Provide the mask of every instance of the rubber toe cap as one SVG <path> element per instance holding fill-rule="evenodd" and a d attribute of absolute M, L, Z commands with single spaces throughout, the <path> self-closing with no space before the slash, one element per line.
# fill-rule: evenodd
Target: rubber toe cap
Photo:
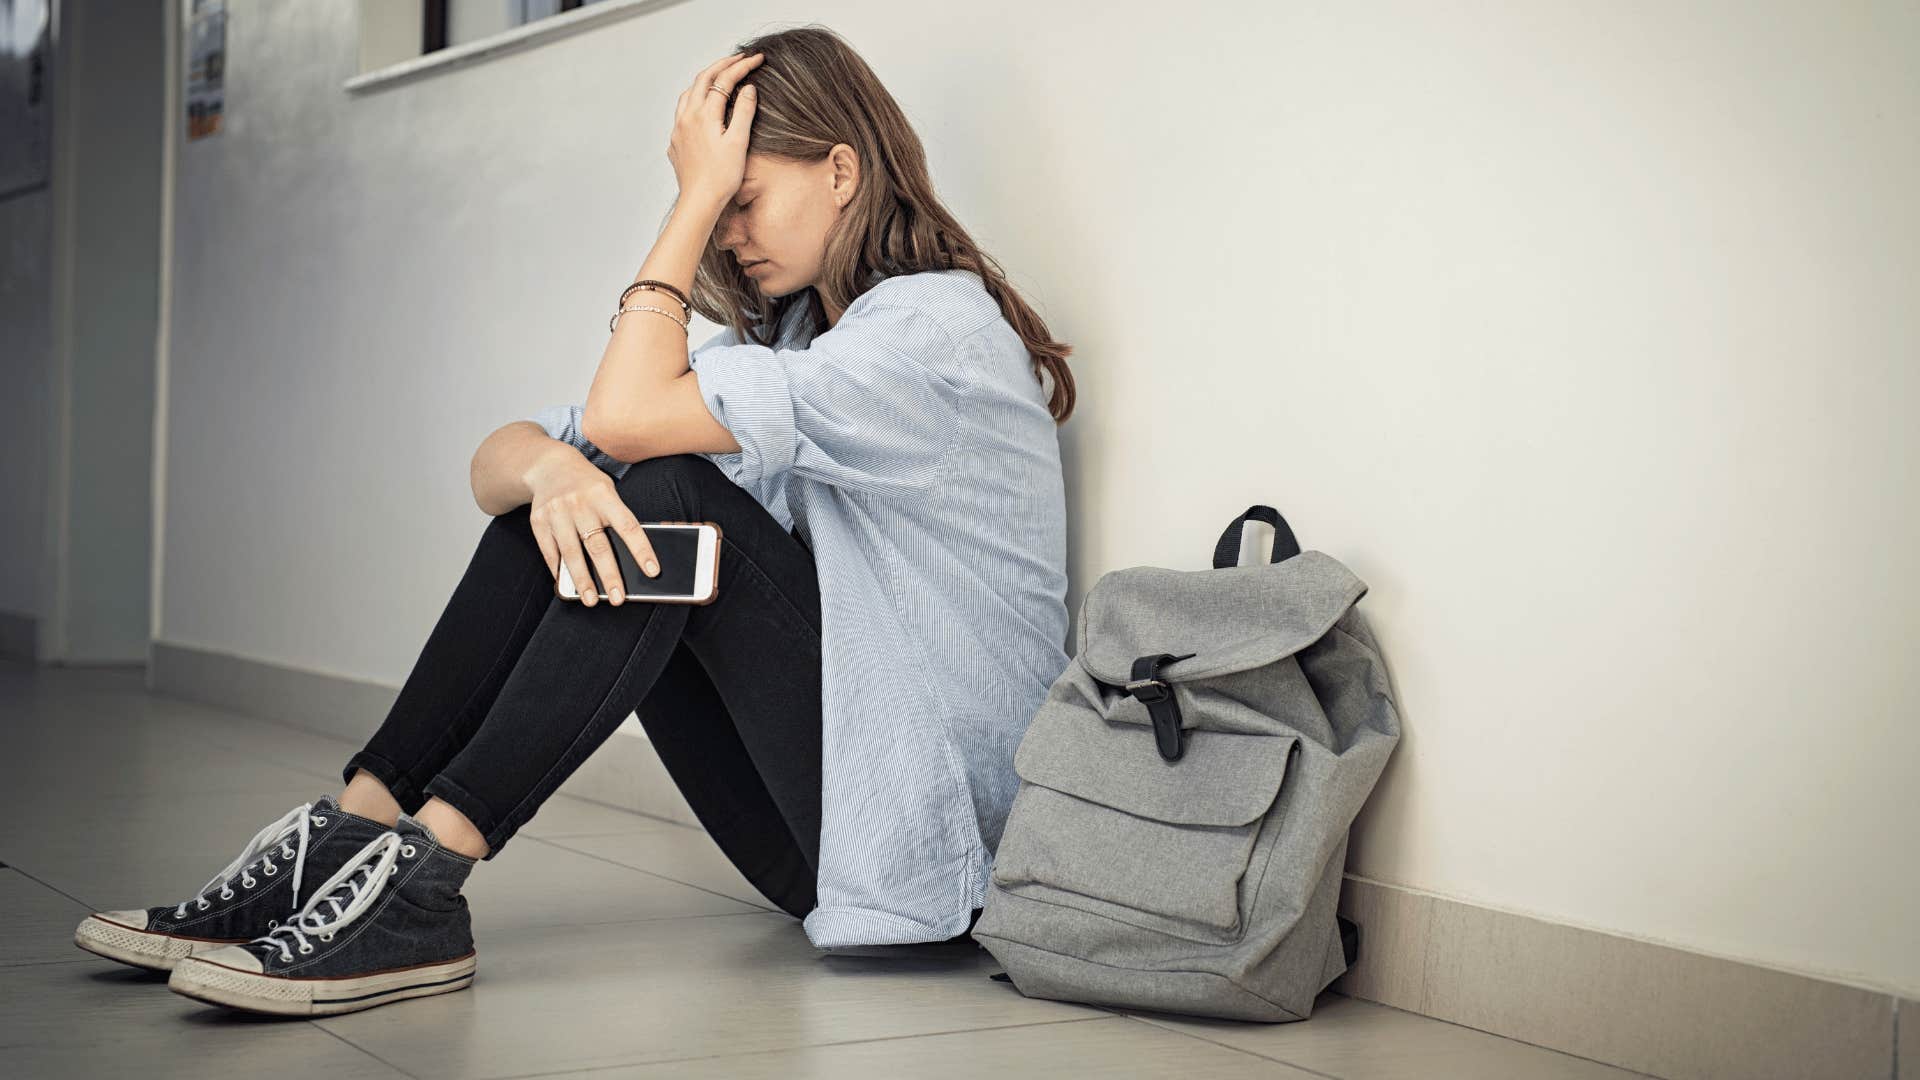
<path fill-rule="evenodd" d="M 137 930 L 147 930 L 149 923 L 148 911 L 144 910 L 120 910 L 95 913 L 95 917 Z"/>
<path fill-rule="evenodd" d="M 196 960 L 207 962 L 250 973 L 263 973 L 262 960 L 253 952 L 239 945 L 229 945 L 197 954 Z"/>

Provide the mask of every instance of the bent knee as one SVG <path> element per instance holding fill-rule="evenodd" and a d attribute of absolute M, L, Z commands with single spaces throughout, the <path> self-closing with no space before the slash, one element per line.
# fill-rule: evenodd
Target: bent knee
<path fill-rule="evenodd" d="M 698 502 L 698 492 L 716 481 L 730 482 L 713 462 L 697 454 L 684 453 L 655 457 L 633 463 L 615 483 L 616 489 L 638 516 L 678 513 Z"/>
<path fill-rule="evenodd" d="M 715 474 L 725 477 L 711 461 L 697 454 L 681 453 L 650 458 L 630 464 L 623 475 L 616 481 L 616 485 L 643 486 L 665 482 L 676 483 L 700 483 Z"/>

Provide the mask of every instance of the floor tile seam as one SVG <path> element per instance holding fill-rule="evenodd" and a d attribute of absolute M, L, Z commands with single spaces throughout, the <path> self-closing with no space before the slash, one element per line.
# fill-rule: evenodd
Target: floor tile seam
<path fill-rule="evenodd" d="M 582 929 L 590 929 L 686 919 L 757 917 L 769 915 L 786 915 L 783 911 L 748 911 L 742 912 L 691 913 L 676 915 L 667 914 L 585 922 L 565 922 L 499 926 L 488 926 L 483 922 L 475 922 L 475 934 L 486 934 L 491 939 L 505 938 L 532 931 Z"/>
<path fill-rule="evenodd" d="M 561 838 L 547 839 L 528 835 L 526 839 L 585 857 L 688 887 L 737 903 L 746 904 L 764 911 L 777 914 L 788 914 L 779 909 L 759 904 L 654 871 L 624 863 L 592 852 L 586 851 L 557 842 Z"/>
<path fill-rule="evenodd" d="M 190 746 L 233 753 L 244 757 L 250 762 L 269 765 L 331 783 L 337 780 L 336 775 L 320 771 L 305 762 L 296 762 L 291 755 L 284 757 L 276 753 L 264 755 L 230 740 L 202 732 L 180 731 L 172 721 L 164 720 L 160 723 L 174 729 L 169 733 Z M 350 743 L 342 742 L 343 746 L 351 747 Z M 275 723 L 260 719 L 261 723 Z"/>
<path fill-rule="evenodd" d="M 818 1043 L 810 1042 L 753 1050 L 662 1059 L 649 1059 L 531 1073 L 519 1073 L 496 1077 L 490 1080 L 538 1080 L 543 1077 L 570 1075 L 640 1067 L 650 1067 L 767 1054 L 923 1038 L 1032 1027 L 1053 1026 L 1121 1018 L 1110 1015 L 1093 1017 L 1077 1017 L 1009 1024 L 986 1025 L 981 1027 L 907 1033 L 860 1039 L 836 1040 Z"/>
<path fill-rule="evenodd" d="M 704 827 L 666 816 L 635 809 L 630 806 L 611 802 L 606 800 L 564 791 L 556 791 L 555 795 L 561 795 L 597 806 L 643 819 L 647 822 L 672 825 L 684 829 L 706 832 Z"/>
<path fill-rule="evenodd" d="M 0 961 L 0 974 L 16 969 L 35 967 L 46 967 L 73 964 L 94 964 L 99 959 L 82 956 L 71 959 L 55 960 L 8 961 Z"/>
<path fill-rule="evenodd" d="M 1891 1072 L 1892 1080 L 1899 1080 L 1901 1060 L 1901 1041 L 1900 1024 L 1902 1009 L 1902 998 L 1898 995 L 1889 995 L 1892 1012 L 1890 1038 Z"/>
<path fill-rule="evenodd" d="M 313 1019 L 303 1021 L 309 1026 L 348 1046 L 410 1080 L 422 1080 L 419 1076 L 385 1059 L 368 1047 L 362 1046 L 343 1035 L 330 1029 Z"/>
<path fill-rule="evenodd" d="M 1120 1012 L 1122 1018 L 1148 1025 L 1160 1031 L 1183 1036 L 1260 1059 L 1280 1064 L 1329 1080 L 1344 1080 L 1340 1075 L 1325 1072 L 1270 1054 L 1230 1044 L 1192 1032 L 1172 1027 L 1152 1019 Z"/>
<path fill-rule="evenodd" d="M 0 861 L 6 861 L 6 869 L 20 873 L 25 878 L 87 909 L 89 913 L 100 910 L 84 900 L 71 894 L 36 875 L 21 868 L 19 864 L 8 858 Z"/>
<path fill-rule="evenodd" d="M 1444 1024 L 1523 1046 L 1594 1064 L 1617 1071 L 1628 1076 L 1644 1078 L 1644 1080 L 1670 1080 L 1661 1076 L 1636 1070 L 1629 1067 L 1585 1056 L 1555 1047 L 1534 1043 L 1512 1036 L 1457 1021 L 1400 1008 L 1395 1006 L 1362 998 L 1355 998 L 1368 1004 L 1401 1012 L 1424 1019 Z"/>
<path fill-rule="evenodd" d="M 533 832 L 523 827 L 520 834 L 540 839 L 591 839 L 615 836 L 638 835 L 662 835 L 662 830 L 657 826 L 667 824 L 684 831 L 707 835 L 706 830 L 660 819 L 649 819 L 643 824 L 586 832 L 573 832 L 553 833 Z"/>
<path fill-rule="evenodd" d="M 275 752 L 270 755 L 261 755 L 251 748 L 217 736 L 204 734 L 197 737 L 219 749 L 240 754 L 249 758 L 333 783 L 338 782 L 338 774 L 319 770 L 301 757 L 297 763 L 291 755 L 284 757 Z M 343 763 L 357 747 L 349 740 L 337 739 L 262 718 L 247 717 L 257 722 L 283 727 L 332 742 L 338 742 L 345 752 L 341 759 Z"/>
<path fill-rule="evenodd" d="M 1640 1072 L 1624 1066 L 1587 1057 L 1556 1048 L 1533 1043 L 1520 1039 L 1449 1020 L 1423 1014 L 1362 998 L 1354 998 L 1372 1006 L 1403 1012 L 1423 1019 L 1456 1027 L 1495 1039 L 1586 1062 L 1617 1071 L 1627 1076 L 1640 1077 L 1646 1080 L 1668 1080 L 1655 1074 Z M 1318 1075 L 1327 1076 L 1334 1080 L 1341 1079 L 1293 1061 L 1249 1049 L 1249 1053 Z M 1129 1016 L 1130 1019 L 1136 1019 L 1163 1029 L 1213 1042 L 1205 1037 L 1170 1027 L 1148 1018 Z"/>
<path fill-rule="evenodd" d="M 292 721 L 282 720 L 248 711 L 243 707 L 232 707 L 193 697 L 183 696 L 152 687 L 143 685 L 126 691 L 140 697 L 160 699 L 169 706 L 185 706 L 195 711 L 216 713 L 254 723 L 262 723 L 305 735 L 351 744 L 352 740 Z"/>

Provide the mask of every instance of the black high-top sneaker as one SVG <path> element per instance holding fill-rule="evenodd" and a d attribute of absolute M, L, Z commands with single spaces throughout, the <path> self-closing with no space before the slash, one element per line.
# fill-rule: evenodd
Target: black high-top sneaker
<path fill-rule="evenodd" d="M 300 910 L 320 881 L 365 844 L 389 830 L 384 823 L 342 811 L 330 795 L 298 806 L 257 833 L 239 855 L 191 898 L 174 905 L 94 913 L 78 924 L 74 943 L 91 952 L 129 965 L 169 972 L 181 958 L 265 934 Z"/>
<path fill-rule="evenodd" d="M 403 812 L 395 829 L 369 842 L 317 891 L 300 913 L 263 936 L 243 944 L 225 946 L 184 959 L 173 969 L 168 988 L 191 998 L 246 1011 L 295 1016 L 317 1016 L 351 1012 L 401 1000 L 463 989 L 470 985 L 477 963 L 467 902 L 459 888 L 477 861 L 443 848 L 427 827 Z"/>

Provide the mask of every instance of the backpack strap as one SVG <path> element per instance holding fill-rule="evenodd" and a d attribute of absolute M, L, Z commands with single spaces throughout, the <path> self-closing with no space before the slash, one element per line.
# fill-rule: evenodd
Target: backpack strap
<path fill-rule="evenodd" d="M 1178 760 L 1184 753 L 1180 710 L 1170 686 L 1158 677 L 1159 669 L 1167 664 L 1192 657 L 1197 654 L 1174 655 L 1162 653 L 1138 658 L 1132 664 L 1130 681 L 1122 687 L 1122 691 L 1147 706 L 1153 723 L 1157 747 L 1162 757 L 1169 761 Z"/>

